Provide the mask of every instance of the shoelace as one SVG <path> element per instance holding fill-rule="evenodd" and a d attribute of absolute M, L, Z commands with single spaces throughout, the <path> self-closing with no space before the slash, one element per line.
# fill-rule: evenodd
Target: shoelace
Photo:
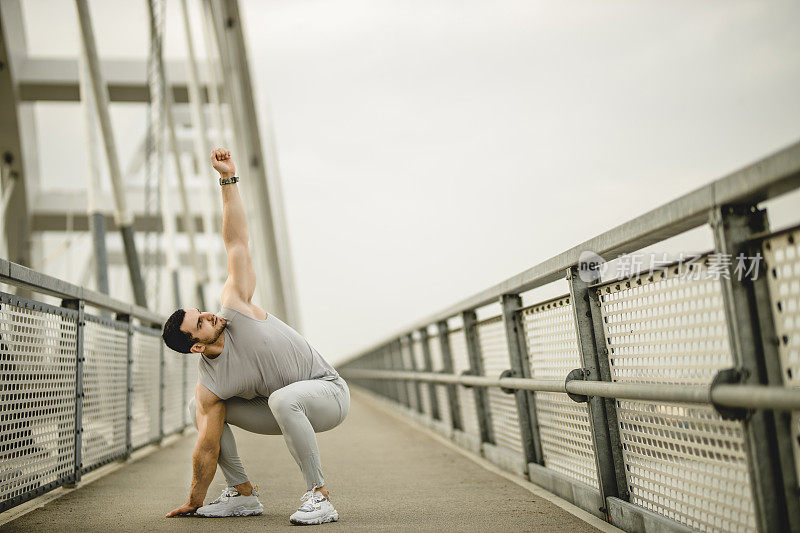
<path fill-rule="evenodd" d="M 229 486 L 225 486 L 220 496 L 211 502 L 210 506 L 211 505 L 219 503 L 226 501 L 231 497 L 237 496 L 240 493 L 234 488 Z"/>
<path fill-rule="evenodd" d="M 316 485 L 314 485 L 311 490 L 306 492 L 301 498 L 301 502 L 303 502 L 299 508 L 299 510 L 306 512 L 310 512 L 318 508 L 319 504 L 326 499 L 325 496 L 320 493 L 316 492 Z"/>
<path fill-rule="evenodd" d="M 241 495 L 238 490 L 233 487 L 225 485 L 222 485 L 224 488 L 220 496 L 209 504 L 210 505 L 220 503 L 227 500 L 232 497 L 235 497 Z M 253 485 L 252 495 L 258 497 L 259 495 L 258 489 L 258 485 Z"/>

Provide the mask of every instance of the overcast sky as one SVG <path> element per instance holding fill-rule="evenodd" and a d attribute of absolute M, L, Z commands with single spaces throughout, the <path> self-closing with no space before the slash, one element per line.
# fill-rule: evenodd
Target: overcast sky
<path fill-rule="evenodd" d="M 286 212 L 305 335 L 333 362 L 403 326 L 512 275 L 616 225 L 800 139 L 800 2 L 707 2 L 566 2 L 434 0 L 251 1 L 241 1 L 262 126 L 272 114 L 284 191 Z M 93 2 L 101 54 L 123 56 L 146 47 L 145 8 Z M 28 26 L 31 51 L 40 55 L 74 54 L 58 26 L 35 23 Z M 176 2 L 168 2 L 168 56 L 183 54 Z M 72 2 L 24 2 L 30 12 L 71 16 Z M 797 195 L 782 203 L 773 219 L 789 223 L 800 207 Z M 705 247 L 700 237 L 686 246 Z"/>

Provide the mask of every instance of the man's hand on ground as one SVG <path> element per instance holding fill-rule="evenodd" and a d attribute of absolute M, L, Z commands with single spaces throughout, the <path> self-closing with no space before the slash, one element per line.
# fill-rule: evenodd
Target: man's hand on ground
<path fill-rule="evenodd" d="M 194 513 L 200 506 L 192 504 L 188 502 L 183 505 L 175 509 L 166 515 L 166 517 L 183 516 L 189 515 Z"/>
<path fill-rule="evenodd" d="M 236 171 L 235 166 L 230 151 L 222 148 L 213 149 L 211 156 L 211 161 L 214 169 L 224 178 L 233 177 Z"/>

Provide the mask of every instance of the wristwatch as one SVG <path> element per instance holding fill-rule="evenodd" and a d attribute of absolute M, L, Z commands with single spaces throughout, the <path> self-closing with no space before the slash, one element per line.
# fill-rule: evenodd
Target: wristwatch
<path fill-rule="evenodd" d="M 218 183 L 222 186 L 223 185 L 236 183 L 239 181 L 239 177 L 235 176 L 228 178 L 220 178 Z"/>

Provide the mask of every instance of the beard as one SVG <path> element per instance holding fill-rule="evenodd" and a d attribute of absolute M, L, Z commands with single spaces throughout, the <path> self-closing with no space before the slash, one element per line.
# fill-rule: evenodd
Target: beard
<path fill-rule="evenodd" d="M 227 326 L 227 321 L 223 319 L 218 322 L 220 322 L 214 332 L 207 340 L 203 341 L 204 344 L 210 345 L 215 343 L 223 333 Z"/>

